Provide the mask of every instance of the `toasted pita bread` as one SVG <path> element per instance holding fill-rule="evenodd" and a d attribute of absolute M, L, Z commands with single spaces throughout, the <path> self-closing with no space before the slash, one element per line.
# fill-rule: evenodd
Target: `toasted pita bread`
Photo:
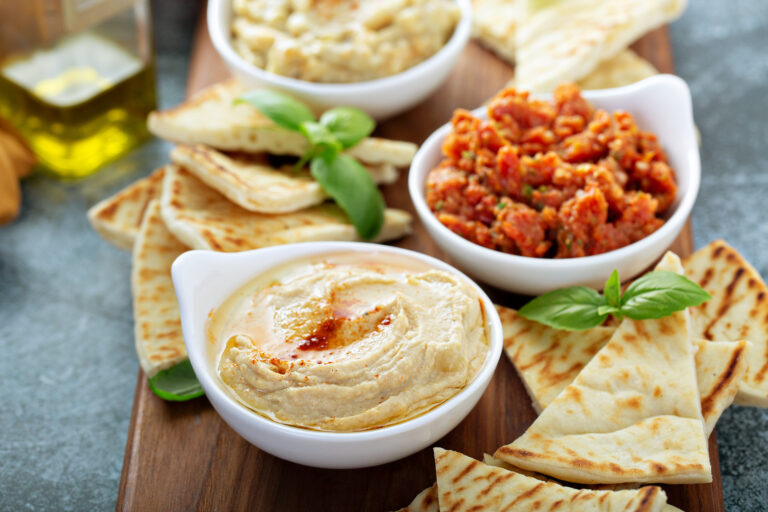
<path fill-rule="evenodd" d="M 131 250 L 138 232 L 145 211 L 151 199 L 159 199 L 161 194 L 164 171 L 161 167 L 148 176 L 137 181 L 110 197 L 105 199 L 91 207 L 88 211 L 87 216 L 94 229 L 105 239 L 119 248 Z"/>
<path fill-rule="evenodd" d="M 264 213 L 283 213 L 296 211 L 324 202 L 328 197 L 318 183 L 305 171 L 298 173 L 293 172 L 290 165 L 280 169 L 273 168 L 264 154 L 229 156 L 209 147 L 200 145 L 179 145 L 171 153 L 172 161 L 190 172 L 206 184 L 218 191 L 236 204 L 247 210 Z M 386 164 L 365 166 L 376 183 L 393 183 L 398 177 L 396 167 Z"/>
<path fill-rule="evenodd" d="M 568 0 L 531 14 L 517 31 L 515 80 L 517 88 L 538 92 L 549 92 L 562 82 L 577 82 L 590 74 L 601 63 L 613 58 L 643 34 L 676 18 L 682 13 L 686 5 L 686 0 L 615 0 L 608 2 L 601 0 Z"/>
<path fill-rule="evenodd" d="M 573 381 L 581 370 L 609 340 L 615 331 L 615 327 L 599 327 L 584 331 L 560 331 L 518 316 L 515 311 L 501 306 L 496 306 L 503 325 L 505 352 L 517 371 L 532 400 L 533 407 L 538 414 Z M 708 342 L 704 340 L 694 340 L 697 384 L 707 435 L 711 433 L 723 411 L 732 403 L 740 381 L 746 369 L 747 342 Z"/>
<path fill-rule="evenodd" d="M 473 0 L 472 4 L 473 10 L 473 36 L 482 44 L 510 63 L 515 63 L 515 39 L 518 28 L 524 21 L 527 15 L 527 8 L 528 0 Z"/>
<path fill-rule="evenodd" d="M 310 241 L 354 241 L 359 239 L 355 229 L 340 208 L 333 204 L 328 203 L 291 213 L 275 215 L 255 213 L 243 209 L 231 202 L 218 192 L 208 187 L 184 169 L 172 165 L 167 167 L 162 200 L 163 217 L 169 229 L 179 240 L 193 248 L 230 252 L 235 252 L 282 244 Z M 386 209 L 383 229 L 374 241 L 385 241 L 401 237 L 410 232 L 411 215 L 401 210 Z"/>
<path fill-rule="evenodd" d="M 602 62 L 588 75 L 577 83 L 582 90 L 593 90 L 619 87 L 631 84 L 659 73 L 651 63 L 639 56 L 633 50 L 625 49 L 612 58 Z"/>
<path fill-rule="evenodd" d="M 186 359 L 187 355 L 182 334 L 178 305 L 171 277 L 171 265 L 178 256 L 188 249 L 173 237 L 163 222 L 160 205 L 157 200 L 152 200 L 149 204 L 134 245 L 131 280 L 133 299 L 135 339 L 136 350 L 141 367 L 149 377 Z"/>
<path fill-rule="evenodd" d="M 606 491 L 569 488 L 554 482 L 546 482 L 495 466 L 487 465 L 457 452 L 434 448 L 440 510 L 448 510 L 457 512 L 475 510 L 552 510 L 568 502 L 570 510 L 610 512 L 629 511 L 660 512 L 666 503 L 666 495 L 659 486 L 647 486 L 634 490 Z"/>
<path fill-rule="evenodd" d="M 687 258 L 684 263 L 686 275 L 698 283 L 712 295 L 712 299 L 698 307 L 691 309 L 692 330 L 694 335 L 708 340 L 747 339 L 751 344 L 747 357 L 748 369 L 740 384 L 739 391 L 735 399 L 736 404 L 763 407 L 768 407 L 768 289 L 759 274 L 737 251 L 721 240 L 717 240 Z"/>
<path fill-rule="evenodd" d="M 561 393 L 552 401 L 524 434 L 512 443 L 497 450 L 495 457 L 527 470 L 540 472 L 563 480 L 582 483 L 654 482 L 663 483 L 698 483 L 711 481 L 711 470 L 694 365 L 694 349 L 689 337 L 687 311 L 680 311 L 664 318 L 639 321 L 624 319 L 608 342 Z M 677 257 L 668 252 L 656 269 L 683 271 Z"/>
<path fill-rule="evenodd" d="M 306 140 L 302 134 L 279 127 L 253 107 L 246 104 L 233 104 L 249 88 L 234 80 L 229 80 L 207 88 L 175 108 L 151 113 L 148 118 L 148 129 L 157 136 L 173 142 L 191 144 L 201 144 L 224 150 L 302 156 L 306 149 Z M 411 143 L 377 138 L 366 138 L 347 152 L 360 161 L 373 164 L 388 164 L 398 166 L 409 166 L 418 146 Z"/>
<path fill-rule="evenodd" d="M 400 509 L 395 512 L 439 512 L 439 509 L 437 493 L 437 484 L 435 483 L 418 494 L 408 506 Z"/>

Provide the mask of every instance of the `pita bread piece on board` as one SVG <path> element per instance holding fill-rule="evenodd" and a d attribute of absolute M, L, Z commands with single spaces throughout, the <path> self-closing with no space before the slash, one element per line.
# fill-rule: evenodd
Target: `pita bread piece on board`
<path fill-rule="evenodd" d="M 439 509 L 437 493 L 437 485 L 436 483 L 425 489 L 417 495 L 409 505 L 396 511 L 397 512 L 439 512 Z"/>
<path fill-rule="evenodd" d="M 147 376 L 152 377 L 159 371 L 170 367 L 186 359 L 187 355 L 182 334 L 178 305 L 171 277 L 171 265 L 178 256 L 188 249 L 172 236 L 163 222 L 159 201 L 153 200 L 149 205 L 134 245 L 131 281 L 133 297 L 135 340 L 136 349 L 140 364 Z"/>
<path fill-rule="evenodd" d="M 159 168 L 148 176 L 137 181 L 113 195 L 92 206 L 88 211 L 87 216 L 93 228 L 105 239 L 121 249 L 131 250 L 138 232 L 145 212 L 151 200 L 160 198 L 164 174 L 164 168 Z"/>
<path fill-rule="evenodd" d="M 237 206 L 218 192 L 208 187 L 187 171 L 177 166 L 168 166 L 166 173 L 162 203 L 162 213 L 169 230 L 182 242 L 195 249 L 203 249 L 227 252 L 234 252 L 290 243 L 312 241 L 355 241 L 360 240 L 354 227 L 340 208 L 334 204 L 328 203 L 291 213 L 274 215 L 251 212 Z M 394 240 L 411 232 L 411 216 L 406 211 L 386 209 L 383 229 L 374 241 Z"/>
<path fill-rule="evenodd" d="M 526 19 L 528 8 L 528 0 L 473 0 L 472 5 L 473 10 L 472 27 L 473 36 L 482 44 L 510 63 L 514 63 L 515 57 L 515 39 L 518 28 Z"/>
<path fill-rule="evenodd" d="M 602 62 L 588 75 L 577 83 L 582 90 L 594 90 L 612 88 L 628 85 L 659 73 L 652 64 L 638 55 L 630 49 L 625 49 L 612 58 Z"/>
<path fill-rule="evenodd" d="M 541 414 L 520 438 L 496 451 L 494 457 L 528 470 L 540 472 L 563 480 L 582 483 L 654 482 L 659 483 L 699 483 L 711 481 L 711 471 L 694 365 L 694 349 L 689 337 L 687 311 L 680 311 L 664 318 L 639 321 L 624 319 L 608 342 Z M 676 255 L 667 253 L 657 269 L 681 269 Z"/>
<path fill-rule="evenodd" d="M 204 145 L 178 145 L 171 153 L 172 161 L 190 172 L 207 185 L 221 193 L 231 201 L 247 210 L 264 213 L 283 213 L 297 211 L 323 202 L 329 198 L 320 185 L 310 176 L 308 171 L 294 172 L 289 164 L 279 169 L 272 166 L 264 154 L 230 156 Z M 397 180 L 398 172 L 394 166 L 387 164 L 367 165 L 367 169 L 376 183 L 392 183 Z"/>
<path fill-rule="evenodd" d="M 250 89 L 234 80 L 228 80 L 205 89 L 190 99 L 172 109 L 153 112 L 148 116 L 148 128 L 155 136 L 178 143 L 201 144 L 223 150 L 292 155 L 302 156 L 307 148 L 306 140 L 302 134 L 279 127 L 252 106 L 245 104 L 235 104 L 234 101 Z M 417 149 L 416 144 L 369 137 L 346 152 L 364 163 L 394 165 L 400 167 L 409 165 Z"/>
<path fill-rule="evenodd" d="M 537 92 L 549 92 L 562 82 L 576 82 L 587 76 L 603 62 L 614 57 L 645 33 L 669 22 L 681 15 L 686 5 L 686 0 L 613 0 L 609 2 L 602 0 L 567 0 L 533 13 L 517 31 L 515 80 L 517 88 Z"/>
<path fill-rule="evenodd" d="M 635 490 L 603 491 L 569 488 L 554 482 L 546 482 L 495 466 L 485 464 L 459 453 L 436 448 L 434 449 L 440 510 L 457 512 L 474 510 L 554 510 L 556 506 L 566 503 L 571 504 L 569 510 L 611 512 L 655 512 L 662 511 L 666 501 L 666 495 L 659 486 L 646 486 Z"/>
<path fill-rule="evenodd" d="M 560 331 L 518 316 L 515 311 L 501 306 L 496 306 L 502 322 L 505 352 L 515 368 L 531 398 L 534 409 L 540 414 L 576 377 L 581 370 L 609 340 L 615 331 L 615 327 L 599 327 L 583 331 Z M 707 435 L 711 433 L 723 411 L 732 403 L 738 387 L 746 369 L 747 342 L 709 342 L 695 339 L 694 344 L 697 348 L 695 359 L 697 383 Z"/>
<path fill-rule="evenodd" d="M 751 344 L 747 358 L 748 368 L 735 399 L 736 404 L 768 408 L 768 288 L 759 274 L 736 250 L 721 240 L 717 240 L 693 254 L 683 262 L 686 276 L 698 283 L 713 296 L 711 300 L 691 310 L 693 336 L 711 340 L 748 340 Z"/>

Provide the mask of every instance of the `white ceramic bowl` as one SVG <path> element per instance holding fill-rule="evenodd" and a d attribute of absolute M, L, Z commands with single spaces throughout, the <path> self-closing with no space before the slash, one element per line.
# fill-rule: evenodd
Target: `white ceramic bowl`
<path fill-rule="evenodd" d="M 507 254 L 477 245 L 459 236 L 440 223 L 430 210 L 425 201 L 425 183 L 429 171 L 437 166 L 442 159 L 441 145 L 451 128 L 449 123 L 436 130 L 421 146 L 412 163 L 409 176 L 409 191 L 417 213 L 430 235 L 456 265 L 474 277 L 499 288 L 528 295 L 538 295 L 557 288 L 579 285 L 585 285 L 600 289 L 614 267 L 618 269 L 620 277 L 625 280 L 636 276 L 659 258 L 679 234 L 691 211 L 699 189 L 700 177 L 700 159 L 695 133 L 690 92 L 684 80 L 672 75 L 658 75 L 625 87 L 583 93 L 595 106 L 609 111 L 624 110 L 632 114 L 641 128 L 656 134 L 677 176 L 678 195 L 666 215 L 666 222 L 656 231 L 647 237 L 628 246 L 599 255 L 567 259 L 551 259 L 527 257 Z M 485 107 L 474 111 L 475 115 L 485 118 Z"/>
<path fill-rule="evenodd" d="M 245 83 L 255 86 L 265 86 L 283 91 L 301 99 L 321 109 L 342 105 L 361 108 L 377 119 L 384 119 L 395 115 L 417 104 L 437 88 L 446 78 L 455 65 L 470 36 L 472 11 L 470 0 L 456 0 L 461 10 L 461 18 L 452 36 L 443 48 L 431 57 L 411 68 L 392 76 L 364 82 L 337 84 L 316 83 L 283 76 L 268 72 L 249 63 L 234 50 L 231 43 L 232 0 L 208 0 L 207 20 L 210 34 L 214 46 L 236 77 Z"/>
<path fill-rule="evenodd" d="M 208 251 L 190 251 L 180 256 L 173 264 L 172 276 L 179 303 L 184 339 L 191 364 L 210 402 L 225 421 L 244 438 L 261 449 L 283 459 L 311 466 L 327 468 L 352 468 L 372 466 L 402 458 L 418 451 L 438 440 L 456 426 L 473 408 L 485 390 L 498 363 L 503 343 L 500 320 L 492 302 L 480 288 L 457 270 L 445 263 L 423 254 L 388 246 L 348 242 L 308 242 L 237 253 L 220 253 Z M 480 372 L 469 385 L 455 396 L 427 413 L 396 425 L 363 432 L 342 433 L 314 431 L 280 424 L 253 412 L 234 400 L 217 382 L 206 349 L 206 322 L 209 313 L 249 280 L 273 267 L 298 258 L 337 251 L 387 252 L 411 257 L 458 276 L 471 284 L 483 301 L 490 335 L 490 348 Z"/>

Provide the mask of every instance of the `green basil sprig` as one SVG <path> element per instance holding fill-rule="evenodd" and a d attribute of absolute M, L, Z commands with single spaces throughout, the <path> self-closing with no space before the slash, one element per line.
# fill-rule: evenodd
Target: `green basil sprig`
<path fill-rule="evenodd" d="M 186 360 L 160 372 L 147 380 L 151 389 L 156 395 L 165 400 L 172 401 L 186 401 L 203 395 L 204 391 L 197 379 L 193 369 L 189 360 Z"/>
<path fill-rule="evenodd" d="M 282 93 L 262 89 L 249 92 L 237 99 L 235 103 L 247 103 L 255 107 L 279 126 L 289 130 L 300 132 L 308 140 L 308 148 L 295 167 L 300 169 L 310 162 L 310 174 L 347 215 L 361 237 L 367 240 L 374 238 L 380 231 L 384 221 L 385 204 L 380 192 L 367 170 L 353 158 L 340 152 L 356 145 L 364 138 L 371 134 L 375 127 L 375 121 L 360 109 L 349 107 L 336 107 L 325 112 L 318 121 L 306 105 Z"/>
<path fill-rule="evenodd" d="M 697 284 L 677 273 L 666 271 L 652 271 L 634 281 L 622 295 L 618 272 L 615 269 L 605 284 L 603 295 L 592 289 L 579 286 L 555 290 L 534 299 L 520 309 L 519 314 L 528 319 L 562 330 L 575 331 L 589 329 L 600 325 L 609 314 L 620 319 L 624 317 L 639 320 L 665 317 L 689 307 L 696 306 L 711 299 L 710 295 Z"/>

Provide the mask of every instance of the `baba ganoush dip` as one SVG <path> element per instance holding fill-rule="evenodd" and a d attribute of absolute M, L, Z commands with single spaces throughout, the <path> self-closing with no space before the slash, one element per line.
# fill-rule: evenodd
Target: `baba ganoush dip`
<path fill-rule="evenodd" d="M 489 338 L 483 303 L 473 287 L 464 280 L 412 258 L 386 253 L 340 252 L 292 262 L 250 281 L 212 313 L 208 326 L 210 356 L 222 386 L 245 406 L 280 423 L 327 431 L 350 431 L 371 429 L 405 421 L 426 412 L 454 396 L 475 378 L 489 351 Z"/>
<path fill-rule="evenodd" d="M 461 16 L 460 10 L 455 0 L 233 0 L 232 40 L 234 48 L 245 60 L 258 67 L 276 74 L 313 82 L 344 83 L 371 80 L 395 74 L 412 67 L 438 52 L 449 40 Z"/>

